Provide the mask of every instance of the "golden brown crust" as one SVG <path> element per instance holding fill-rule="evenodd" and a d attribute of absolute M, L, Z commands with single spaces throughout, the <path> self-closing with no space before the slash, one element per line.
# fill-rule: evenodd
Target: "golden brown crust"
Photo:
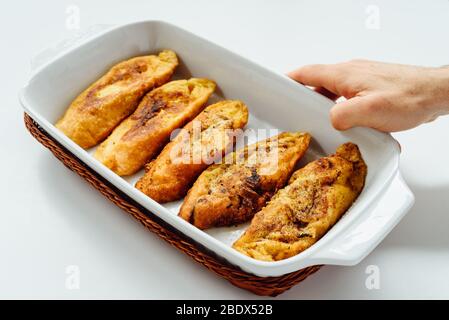
<path fill-rule="evenodd" d="M 166 145 L 158 157 L 147 165 L 145 174 L 136 184 L 136 188 L 160 203 L 177 200 L 185 196 L 189 187 L 199 174 L 218 158 L 222 157 L 234 144 L 237 129 L 243 128 L 248 120 L 248 109 L 242 101 L 228 100 L 219 102 L 208 107 L 193 120 L 185 126 L 172 142 Z"/>
<path fill-rule="evenodd" d="M 287 186 L 279 191 L 265 207 L 255 215 L 250 225 L 244 234 L 234 243 L 233 247 L 244 254 L 259 260 L 274 261 L 289 258 L 307 249 L 317 241 L 331 228 L 353 203 L 363 188 L 367 170 L 366 165 L 356 145 L 351 143 L 345 143 L 338 148 L 335 155 L 319 159 L 310 163 L 293 174 Z"/>
<path fill-rule="evenodd" d="M 203 108 L 208 99 L 215 89 L 215 84 L 212 80 L 193 78 L 188 80 L 179 80 L 170 82 L 148 93 L 142 100 L 134 113 L 117 126 L 112 133 L 96 150 L 95 158 L 119 175 L 129 175 L 135 173 L 157 154 L 168 141 L 173 130 L 182 126 L 198 114 Z"/>
<path fill-rule="evenodd" d="M 248 146 L 227 156 L 224 163 L 211 166 L 202 173 L 189 191 L 179 212 L 179 216 L 201 229 L 217 226 L 227 226 L 245 222 L 252 218 L 253 214 L 261 209 L 278 188 L 283 187 L 297 163 L 307 150 L 310 140 L 310 135 L 306 133 L 286 133 L 279 135 Z"/>
<path fill-rule="evenodd" d="M 142 96 L 153 88 L 161 85 L 168 81 L 179 63 L 175 53 L 169 50 L 165 50 L 156 55 L 136 57 L 122 62 L 111 68 L 108 72 L 79 95 L 71 104 L 61 119 L 56 123 L 56 127 L 71 139 L 83 148 L 90 148 L 105 139 L 120 122 L 135 110 Z"/>

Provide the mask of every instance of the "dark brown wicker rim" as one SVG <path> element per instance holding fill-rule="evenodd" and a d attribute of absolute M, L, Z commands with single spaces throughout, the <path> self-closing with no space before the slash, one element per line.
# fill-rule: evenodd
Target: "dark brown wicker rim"
<path fill-rule="evenodd" d="M 218 275 L 224 278 L 236 286 L 262 296 L 276 296 L 297 284 L 318 270 L 322 266 L 311 266 L 285 275 L 274 277 L 260 277 L 246 272 L 218 256 L 213 252 L 178 231 L 169 225 L 122 192 L 90 168 L 54 139 L 25 112 L 24 119 L 26 127 L 33 137 L 47 148 L 67 167 L 78 174 L 108 199 L 131 215 L 148 229 L 173 246 Z"/>

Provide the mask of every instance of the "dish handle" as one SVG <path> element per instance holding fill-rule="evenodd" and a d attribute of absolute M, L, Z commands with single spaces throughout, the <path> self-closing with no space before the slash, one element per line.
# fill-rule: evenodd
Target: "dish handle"
<path fill-rule="evenodd" d="M 31 71 L 35 71 L 37 69 L 41 66 L 45 64 L 59 54 L 77 45 L 81 42 L 90 38 L 108 29 L 113 27 L 115 25 L 109 24 L 96 24 L 88 27 L 75 32 L 67 38 L 52 44 L 46 47 L 32 57 L 30 63 Z"/>
<path fill-rule="evenodd" d="M 356 265 L 374 250 L 374 249 L 394 227 L 409 210 L 414 205 L 414 196 L 403 179 L 399 171 L 383 196 L 368 213 L 368 217 L 363 216 L 350 227 L 341 238 L 336 239 L 322 247 L 310 256 L 310 260 L 317 265 L 325 264 L 334 265 Z"/>

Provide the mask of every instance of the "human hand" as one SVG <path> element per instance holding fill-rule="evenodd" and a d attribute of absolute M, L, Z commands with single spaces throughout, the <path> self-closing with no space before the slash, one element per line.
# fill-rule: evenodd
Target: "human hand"
<path fill-rule="evenodd" d="M 433 68 L 394 64 L 363 60 L 353 60 L 348 62 L 328 65 L 307 65 L 289 73 L 288 76 L 302 84 L 315 87 L 316 91 L 324 94 L 334 100 L 342 95 L 347 99 L 334 105 L 330 112 L 331 121 L 334 127 L 339 130 L 345 130 L 357 126 L 371 127 L 381 131 L 390 132 L 405 130 L 433 120 L 441 115 L 449 113 L 449 67 Z"/>

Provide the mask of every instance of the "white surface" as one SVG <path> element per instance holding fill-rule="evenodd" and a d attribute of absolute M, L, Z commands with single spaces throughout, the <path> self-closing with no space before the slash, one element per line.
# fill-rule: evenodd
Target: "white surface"
<path fill-rule="evenodd" d="M 385 219 L 383 224 L 369 218 L 372 210 L 398 173 L 400 146 L 390 135 L 366 128 L 356 128 L 342 132 L 335 130 L 328 120 L 328 112 L 333 102 L 282 75 L 270 71 L 173 25 L 156 21 L 146 21 L 113 27 L 90 38 L 75 44 L 37 69 L 20 94 L 20 100 L 28 114 L 59 142 L 80 159 L 130 197 L 180 231 L 225 259 L 251 273 L 261 276 L 278 276 L 314 265 L 356 265 L 390 230 L 387 221 L 397 221 L 405 214 L 405 210 L 385 212 L 392 219 Z M 305 157 L 310 161 L 314 158 L 334 153 L 337 146 L 349 141 L 357 144 L 369 168 L 363 191 L 353 205 L 337 224 L 311 248 L 289 259 L 273 262 L 267 262 L 251 259 L 231 248 L 233 241 L 220 242 L 220 237 L 210 236 L 216 234 L 229 236 L 231 228 L 221 228 L 212 235 L 209 231 L 203 232 L 177 216 L 180 207 L 173 204 L 160 205 L 134 188 L 137 176 L 122 179 L 92 157 L 93 150 L 85 151 L 54 127 L 53 123 L 63 114 L 73 98 L 95 79 L 105 72 L 107 66 L 134 56 L 156 52 L 161 48 L 170 48 L 176 52 L 183 63 L 175 74 L 174 78 L 203 77 L 216 81 L 223 99 L 242 99 L 249 107 L 249 120 L 246 129 L 248 133 L 264 130 L 265 134 L 257 137 L 253 133 L 250 144 L 281 131 L 303 130 L 310 133 L 314 139 Z M 373 234 L 360 243 L 359 230 L 360 225 L 366 225 Z M 245 143 L 241 136 L 237 144 Z M 246 227 L 241 226 L 239 231 L 243 232 Z M 235 79 L 239 79 L 238 86 Z"/>
<path fill-rule="evenodd" d="M 57 298 L 250 298 L 254 296 L 231 286 L 161 241 L 124 214 L 53 158 L 27 134 L 22 125 L 22 116 L 17 98 L 17 90 L 29 76 L 29 59 L 42 48 L 75 32 L 65 29 L 66 9 L 71 2 L 35 2 L 24 3 L 16 2 L 1 13 L 3 43 L 1 88 L 4 97 L 1 111 L 2 163 L 4 182 L 1 186 L 2 204 L 0 227 L 0 297 Z M 279 72 L 283 72 L 305 63 L 338 61 L 359 57 L 388 61 L 429 65 L 448 64 L 449 44 L 445 41 L 449 27 L 449 1 L 442 0 L 433 2 L 343 1 L 283 2 L 282 7 L 274 1 L 263 3 L 248 1 L 214 3 L 205 1 L 153 4 L 149 1 L 141 1 L 134 4 L 110 1 L 98 2 L 79 1 L 75 3 L 80 9 L 82 27 L 100 23 L 120 23 L 144 19 L 162 19 L 174 22 Z M 280 297 L 290 298 L 449 298 L 449 254 L 448 211 L 449 175 L 447 142 L 449 117 L 395 136 L 403 144 L 402 171 L 416 198 L 415 207 L 377 249 L 356 267 L 327 267 Z M 79 290 L 65 289 L 67 265 L 79 265 L 81 272 L 81 286 Z M 378 265 L 380 272 L 380 290 L 368 290 L 365 286 L 367 265 Z M 365 28 L 367 5 L 377 4 L 380 11 L 380 30 Z"/>

